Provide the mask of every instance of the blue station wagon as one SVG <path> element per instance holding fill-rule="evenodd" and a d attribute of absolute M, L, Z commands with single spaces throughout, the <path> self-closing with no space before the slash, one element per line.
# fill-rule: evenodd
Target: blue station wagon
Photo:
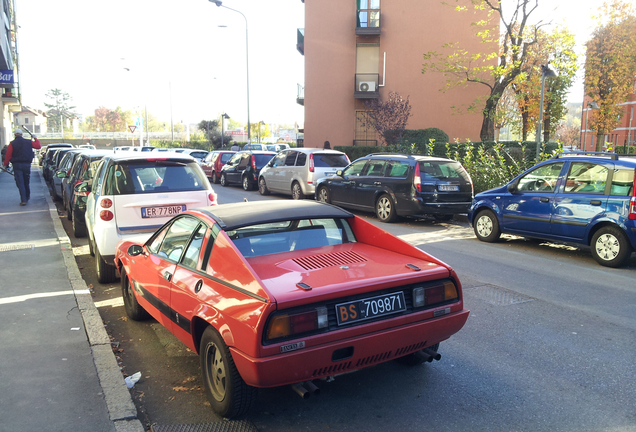
<path fill-rule="evenodd" d="M 581 152 L 558 155 L 535 166 L 517 177 L 504 186 L 486 191 L 476 195 L 469 212 L 469 220 L 478 239 L 487 242 L 497 241 L 502 233 L 506 233 L 557 242 L 589 246 L 596 261 L 604 266 L 618 267 L 626 263 L 636 246 L 636 205 L 635 182 L 636 158 L 612 153 Z"/>

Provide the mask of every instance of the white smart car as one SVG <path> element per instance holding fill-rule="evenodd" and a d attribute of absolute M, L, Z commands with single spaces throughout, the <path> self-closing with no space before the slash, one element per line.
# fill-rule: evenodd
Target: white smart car
<path fill-rule="evenodd" d="M 97 168 L 89 187 L 90 191 L 87 200 L 85 217 L 91 255 L 95 256 L 96 270 L 99 282 L 104 283 L 111 282 L 116 279 L 117 275 L 113 260 L 118 242 L 122 240 L 129 240 L 143 243 L 157 229 L 175 215 L 192 208 L 203 207 L 216 204 L 216 196 L 206 176 L 196 161 L 189 156 L 172 153 L 142 153 L 125 152 L 104 157 Z"/>

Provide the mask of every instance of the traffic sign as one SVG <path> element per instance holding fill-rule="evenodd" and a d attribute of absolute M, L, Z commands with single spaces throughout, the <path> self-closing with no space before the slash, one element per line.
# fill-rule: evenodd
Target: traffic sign
<path fill-rule="evenodd" d="M 128 126 L 130 130 L 131 133 L 134 133 L 137 127 L 136 125 L 130 125 L 132 126 Z"/>

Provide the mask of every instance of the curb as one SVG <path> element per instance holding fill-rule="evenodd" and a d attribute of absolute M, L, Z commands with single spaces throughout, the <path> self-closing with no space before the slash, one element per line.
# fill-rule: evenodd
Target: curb
<path fill-rule="evenodd" d="M 144 432 L 145 429 L 137 417 L 137 411 L 118 365 L 107 333 L 100 315 L 93 301 L 89 290 L 79 271 L 72 248 L 71 242 L 63 227 L 58 215 L 56 206 L 47 192 L 49 187 L 44 180 L 39 169 L 35 170 L 46 189 L 44 195 L 59 243 L 71 286 L 83 320 L 97 374 L 103 393 L 111 421 L 117 432 Z"/>

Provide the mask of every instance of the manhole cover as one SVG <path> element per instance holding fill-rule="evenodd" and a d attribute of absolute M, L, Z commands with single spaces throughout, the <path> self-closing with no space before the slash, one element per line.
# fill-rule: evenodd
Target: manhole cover
<path fill-rule="evenodd" d="M 258 430 L 251 422 L 244 420 L 240 420 L 236 421 L 232 420 L 202 424 L 172 425 L 155 425 L 151 426 L 151 431 L 154 432 L 258 432 Z"/>
<path fill-rule="evenodd" d="M 523 303 L 536 300 L 534 298 L 494 285 L 484 285 L 476 287 L 463 289 L 465 293 L 497 306 L 502 306 Z"/>

